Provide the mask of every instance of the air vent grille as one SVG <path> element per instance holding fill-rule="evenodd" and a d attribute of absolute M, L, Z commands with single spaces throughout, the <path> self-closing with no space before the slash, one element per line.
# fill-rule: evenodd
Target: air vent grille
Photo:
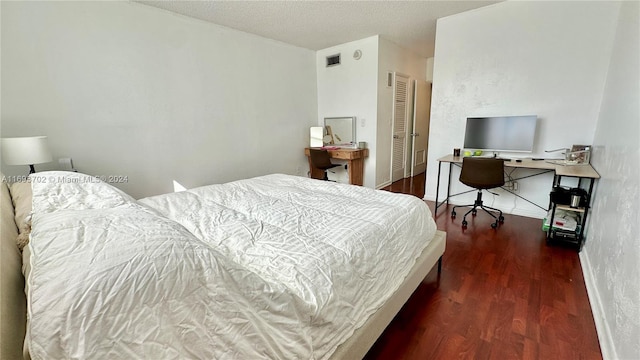
<path fill-rule="evenodd" d="M 340 54 L 334 54 L 336 55 L 327 56 L 326 59 L 326 67 L 328 67 L 340 65 L 341 61 L 341 59 Z"/>

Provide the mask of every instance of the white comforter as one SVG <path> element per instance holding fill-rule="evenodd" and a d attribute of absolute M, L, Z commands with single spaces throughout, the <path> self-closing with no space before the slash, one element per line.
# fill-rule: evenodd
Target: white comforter
<path fill-rule="evenodd" d="M 28 278 L 29 320 L 27 343 L 32 358 L 112 358 L 325 359 L 395 291 L 436 229 L 427 207 L 418 198 L 282 175 L 272 175 L 144 199 L 138 202 L 104 183 L 88 183 L 86 178 L 74 183 L 34 183 L 34 215 L 30 247 L 32 270 Z"/>

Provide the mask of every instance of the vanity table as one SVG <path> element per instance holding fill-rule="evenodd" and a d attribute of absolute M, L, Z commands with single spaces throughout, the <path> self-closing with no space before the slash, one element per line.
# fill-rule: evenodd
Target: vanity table
<path fill-rule="evenodd" d="M 363 180 L 364 160 L 369 154 L 369 149 L 347 148 L 339 148 L 337 149 L 329 149 L 327 150 L 331 158 L 335 159 L 346 160 L 350 184 L 363 186 Z M 322 179 L 324 176 L 324 171 L 313 167 L 313 166 L 309 157 L 310 153 L 308 146 L 305 150 L 305 154 L 308 158 L 311 178 L 318 179 Z"/>

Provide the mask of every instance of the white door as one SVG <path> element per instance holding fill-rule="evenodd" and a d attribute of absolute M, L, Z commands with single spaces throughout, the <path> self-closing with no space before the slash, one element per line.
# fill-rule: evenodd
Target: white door
<path fill-rule="evenodd" d="M 428 147 L 428 136 L 430 117 L 431 95 L 431 88 L 430 84 L 422 80 L 415 80 L 414 91 L 414 109 L 413 128 L 411 134 L 412 139 L 411 174 L 412 177 L 425 172 L 426 168 L 427 151 Z"/>
<path fill-rule="evenodd" d="M 407 157 L 407 144 L 406 140 L 407 130 L 408 110 L 407 102 L 408 104 L 409 83 L 408 78 L 395 73 L 394 92 L 394 97 L 392 133 L 393 134 L 392 145 L 392 161 L 391 168 L 392 170 L 391 181 L 394 182 L 400 179 L 404 178 L 405 168 L 405 164 Z"/>

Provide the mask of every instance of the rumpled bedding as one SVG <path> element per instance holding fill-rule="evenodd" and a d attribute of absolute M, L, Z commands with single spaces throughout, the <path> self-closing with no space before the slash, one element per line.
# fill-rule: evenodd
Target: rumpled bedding
<path fill-rule="evenodd" d="M 111 186 L 81 174 L 48 172 L 39 174 L 54 179 L 61 176 L 76 179 L 32 184 L 34 209 L 30 247 L 31 271 L 28 276 L 28 325 L 26 343 L 33 359 L 69 358 L 88 359 L 106 358 L 289 359 L 326 359 L 394 293 L 436 231 L 427 206 L 417 198 L 285 175 L 267 176 L 158 196 L 136 201 Z"/>

